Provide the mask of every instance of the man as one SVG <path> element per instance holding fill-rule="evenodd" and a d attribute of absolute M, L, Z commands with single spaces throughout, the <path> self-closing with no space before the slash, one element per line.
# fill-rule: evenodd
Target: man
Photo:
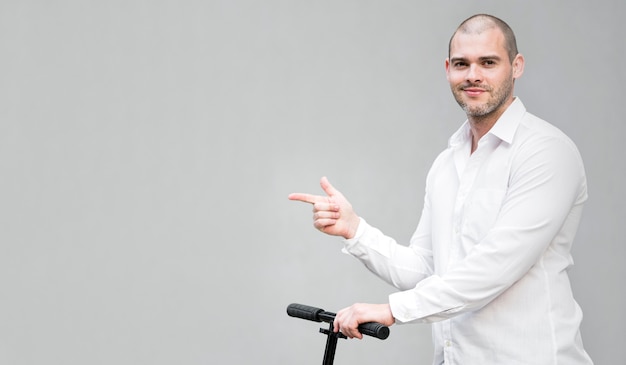
<path fill-rule="evenodd" d="M 422 216 L 408 246 L 400 245 L 358 216 L 344 196 L 323 177 L 320 183 L 327 196 L 293 193 L 288 198 L 314 204 L 314 227 L 325 233 L 345 238 L 345 252 L 359 259 L 373 272 L 401 291 L 389 295 L 389 304 L 356 304 L 337 312 L 334 328 L 351 338 L 362 338 L 356 327 L 361 323 L 374 321 L 389 325 L 396 323 L 432 323 L 435 349 L 434 364 L 490 365 L 543 364 L 579 365 L 593 363 L 583 348 L 579 330 L 582 314 L 572 295 L 567 270 L 572 263 L 570 250 L 587 195 L 585 173 L 581 157 L 572 141 L 555 127 L 527 112 L 521 101 L 513 95 L 515 80 L 523 74 L 525 60 L 518 52 L 514 34 L 506 23 L 490 15 L 478 14 L 464 21 L 452 36 L 445 68 L 453 95 L 467 115 L 467 120 L 449 140 L 449 147 L 436 158 L 428 174 Z"/>

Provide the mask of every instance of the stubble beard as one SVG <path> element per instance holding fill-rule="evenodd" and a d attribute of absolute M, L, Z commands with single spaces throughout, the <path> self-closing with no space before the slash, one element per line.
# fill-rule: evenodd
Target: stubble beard
<path fill-rule="evenodd" d="M 511 96 L 513 87 L 513 82 L 512 78 L 507 78 L 500 88 L 494 90 L 491 86 L 487 85 L 466 83 L 453 89 L 453 94 L 457 102 L 466 114 L 468 118 L 483 119 L 489 116 L 501 108 Z M 479 105 L 468 105 L 463 99 L 463 89 L 471 87 L 479 87 L 491 93 L 491 97 L 484 103 Z"/>

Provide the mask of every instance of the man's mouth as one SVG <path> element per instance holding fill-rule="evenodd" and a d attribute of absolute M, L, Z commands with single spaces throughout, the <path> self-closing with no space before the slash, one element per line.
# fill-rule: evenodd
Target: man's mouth
<path fill-rule="evenodd" d="M 487 91 L 485 88 L 477 87 L 462 87 L 461 90 L 465 92 L 467 96 L 474 97 L 479 96 L 483 93 Z"/>

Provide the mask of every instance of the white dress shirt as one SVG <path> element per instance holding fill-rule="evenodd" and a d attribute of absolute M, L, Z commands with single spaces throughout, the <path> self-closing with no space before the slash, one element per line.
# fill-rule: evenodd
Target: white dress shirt
<path fill-rule="evenodd" d="M 488 133 L 482 137 L 475 152 L 471 153 L 471 135 L 467 120 L 449 140 L 449 147 L 438 156 L 428 173 L 423 211 L 418 226 L 408 246 L 399 244 L 362 220 L 355 237 L 345 241 L 344 251 L 360 260 L 374 273 L 401 290 L 389 296 L 390 307 L 397 323 L 433 323 L 434 364 L 469 365 L 587 365 L 593 363 L 583 348 L 579 330 L 583 314 L 572 296 L 567 270 L 573 263 L 570 251 L 587 195 L 586 178 L 582 160 L 574 143 L 557 128 L 527 112 L 521 101 L 517 97 Z"/>

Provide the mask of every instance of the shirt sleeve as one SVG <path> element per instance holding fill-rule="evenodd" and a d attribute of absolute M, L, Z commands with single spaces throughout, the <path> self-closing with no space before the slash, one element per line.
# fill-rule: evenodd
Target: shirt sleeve
<path fill-rule="evenodd" d="M 562 250 L 567 256 L 576 229 L 583 203 L 586 198 L 586 181 L 581 159 L 574 145 L 561 139 L 547 138 L 523 147 L 524 152 L 515 156 L 507 190 L 495 222 L 481 241 L 472 247 L 463 259 L 454 263 L 443 275 L 433 275 L 418 282 L 414 288 L 391 294 L 389 300 L 393 315 L 400 322 L 433 322 L 446 319 L 481 308 L 504 292 L 539 263 L 546 250 Z"/>
<path fill-rule="evenodd" d="M 372 272 L 388 283 L 399 289 L 404 290 L 414 288 L 418 282 L 433 274 L 433 259 L 429 229 L 429 218 L 428 205 L 425 204 L 421 219 L 415 232 L 412 236 L 409 246 L 399 244 L 392 238 L 383 234 L 380 230 L 370 225 L 362 218 L 354 238 L 345 240 L 344 252 L 358 259 Z"/>

